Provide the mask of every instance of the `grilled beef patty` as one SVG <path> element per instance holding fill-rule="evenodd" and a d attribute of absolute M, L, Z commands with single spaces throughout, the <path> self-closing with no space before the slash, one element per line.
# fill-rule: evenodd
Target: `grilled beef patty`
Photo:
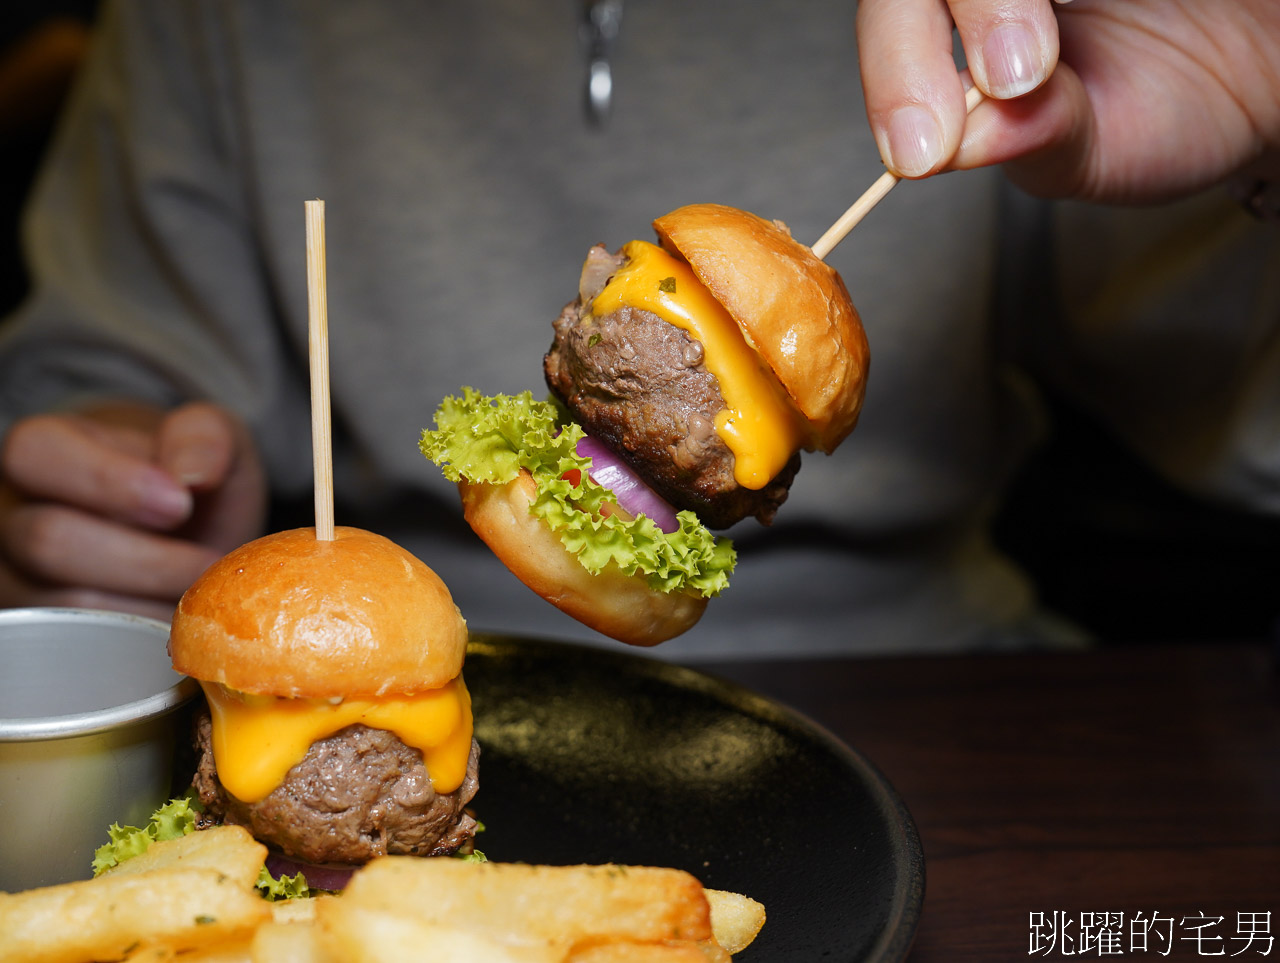
<path fill-rule="evenodd" d="M 205 808 L 204 821 L 242 825 L 261 841 L 291 857 L 313 863 L 361 864 L 378 855 L 393 854 L 432 856 L 451 854 L 474 835 L 477 821 L 463 809 L 477 792 L 479 747 L 473 739 L 466 776 L 460 788 L 446 795 L 434 792 L 419 752 L 389 732 L 356 724 L 311 745 L 305 757 L 289 771 L 283 783 L 261 801 L 248 805 L 227 793 L 218 778 L 213 760 L 210 716 L 206 708 L 195 717 L 195 732 L 199 761 L 193 783 Z"/>
<path fill-rule="evenodd" d="M 734 478 L 734 456 L 714 429 L 714 419 L 725 406 L 717 378 L 705 368 L 702 344 L 655 314 L 628 306 L 600 318 L 584 317 L 585 309 L 625 259 L 598 245 L 590 251 L 583 270 L 578 298 L 566 306 L 554 323 L 554 341 L 543 362 L 548 387 L 586 431 L 608 445 L 672 505 L 693 510 L 708 528 L 725 528 L 748 516 L 770 524 L 801 464 L 797 452 L 779 474 L 759 491 L 741 487 Z"/>

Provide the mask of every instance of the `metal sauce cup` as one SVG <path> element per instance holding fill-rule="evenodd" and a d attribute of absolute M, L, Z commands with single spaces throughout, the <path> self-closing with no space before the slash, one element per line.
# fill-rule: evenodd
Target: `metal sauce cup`
<path fill-rule="evenodd" d="M 196 695 L 198 684 L 173 670 L 165 649 L 170 626 L 160 621 L 119 613 L 80 609 L 30 608 L 0 610 L 0 890 L 12 891 L 91 877 L 94 850 L 106 841 L 109 824 L 142 825 L 170 794 L 176 737 L 173 712 Z"/>

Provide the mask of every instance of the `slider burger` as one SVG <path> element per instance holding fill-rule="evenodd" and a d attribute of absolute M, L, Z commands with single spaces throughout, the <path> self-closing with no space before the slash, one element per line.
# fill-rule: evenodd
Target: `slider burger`
<path fill-rule="evenodd" d="M 648 646 L 680 634 L 698 621 L 709 599 L 725 588 L 736 557 L 731 544 L 710 534 L 751 516 L 768 525 L 787 495 L 804 450 L 830 452 L 854 429 L 863 399 L 869 348 L 860 320 L 839 274 L 792 237 L 784 224 L 718 204 L 684 206 L 653 221 L 658 243 L 634 240 L 612 254 L 600 244 L 589 249 L 575 298 L 554 323 L 554 341 L 543 362 L 553 402 L 535 402 L 531 395 L 486 397 L 466 388 L 461 398 L 446 398 L 436 414 L 436 429 L 423 432 L 420 449 L 459 485 L 466 519 L 499 557 L 525 584 L 580 621 L 621 641 Z"/>
<path fill-rule="evenodd" d="M 468 637 L 466 625 L 443 582 L 427 565 L 386 538 L 360 529 L 337 526 L 333 541 L 316 540 L 313 528 L 284 531 L 249 542 L 214 563 L 184 594 L 173 617 L 169 647 L 175 669 L 199 680 L 209 705 L 196 719 L 198 765 L 193 784 L 204 806 L 203 825 L 221 822 L 242 825 L 273 851 L 267 867 L 277 875 L 302 871 L 315 889 L 339 889 L 351 869 L 381 854 L 445 855 L 470 844 L 477 822 L 465 808 L 477 790 L 478 747 L 474 739 L 470 699 L 461 674 Z"/>

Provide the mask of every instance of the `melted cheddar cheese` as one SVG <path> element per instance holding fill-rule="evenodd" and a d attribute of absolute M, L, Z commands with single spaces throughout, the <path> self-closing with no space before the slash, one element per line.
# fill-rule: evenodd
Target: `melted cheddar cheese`
<path fill-rule="evenodd" d="M 755 490 L 763 488 L 785 465 L 804 440 L 804 423 L 780 384 L 749 345 L 734 319 L 697 277 L 689 265 L 655 244 L 638 240 L 627 243 L 621 250 L 629 260 L 616 272 L 590 306 L 592 317 L 602 317 L 626 306 L 650 311 L 703 343 L 705 367 L 717 378 L 726 407 L 716 415 L 715 429 L 735 457 L 734 475 L 738 485 Z"/>
<path fill-rule="evenodd" d="M 403 743 L 420 750 L 434 791 L 443 794 L 459 788 L 465 776 L 472 740 L 471 698 L 460 676 L 443 687 L 413 695 L 344 700 L 334 703 L 324 700 L 281 698 L 240 693 L 215 683 L 201 683 L 209 702 L 212 721 L 212 747 L 218 775 L 226 791 L 245 803 L 258 802 L 282 783 L 289 770 L 303 758 L 311 744 L 356 723 L 393 732 Z"/>

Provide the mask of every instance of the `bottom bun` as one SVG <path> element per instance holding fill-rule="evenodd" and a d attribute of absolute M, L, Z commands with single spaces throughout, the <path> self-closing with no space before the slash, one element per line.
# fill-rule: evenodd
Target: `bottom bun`
<path fill-rule="evenodd" d="M 665 593 L 652 589 L 643 575 L 628 575 L 611 565 L 598 574 L 591 574 L 562 543 L 559 536 L 529 510 L 536 495 L 536 484 L 529 473 L 522 470 L 518 477 L 503 485 L 458 482 L 466 520 L 500 560 L 530 589 L 577 620 L 602 633 L 624 643 L 643 646 L 654 645 L 685 632 L 700 619 L 708 599 L 684 592 Z"/>

